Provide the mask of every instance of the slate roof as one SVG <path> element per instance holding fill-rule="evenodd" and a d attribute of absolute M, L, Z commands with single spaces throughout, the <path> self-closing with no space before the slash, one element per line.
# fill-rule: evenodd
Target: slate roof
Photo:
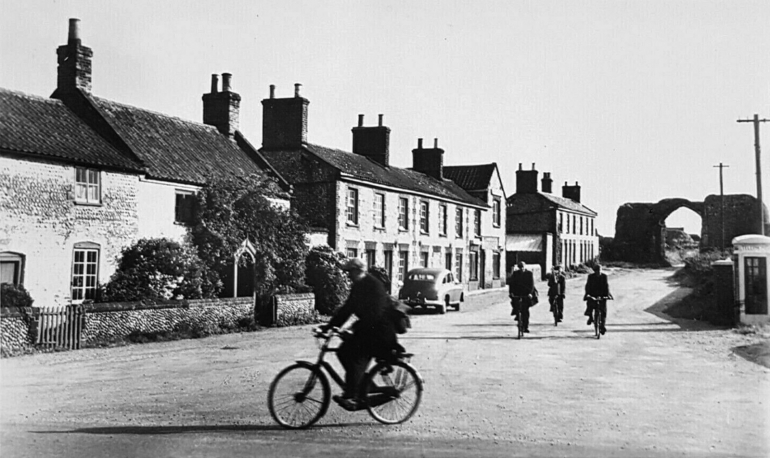
<path fill-rule="evenodd" d="M 92 96 L 86 95 L 107 121 L 145 166 L 146 172 L 151 178 L 198 184 L 204 184 L 211 178 L 231 175 L 242 176 L 250 174 L 262 174 L 263 170 L 259 166 L 250 156 L 220 132 L 215 127 L 178 118 Z"/>
<path fill-rule="evenodd" d="M 316 156 L 341 172 L 354 178 L 369 182 L 428 194 L 467 203 L 471 205 L 489 207 L 486 203 L 472 196 L 456 183 L 449 179 L 440 180 L 416 171 L 392 166 L 385 167 L 378 163 L 362 155 L 312 144 L 304 144 L 305 150 Z"/>
<path fill-rule="evenodd" d="M 0 88 L 0 149 L 9 152 L 40 156 L 77 163 L 134 171 L 142 171 L 142 165 L 131 157 L 130 153 L 123 152 L 99 135 L 79 118 L 59 100 L 40 97 Z"/>
<path fill-rule="evenodd" d="M 596 212 L 585 206 L 568 198 L 561 197 L 546 193 L 516 193 L 507 198 L 507 208 L 510 213 L 515 214 L 533 213 L 545 211 L 556 208 L 564 209 L 590 216 L 597 216 Z"/>
<path fill-rule="evenodd" d="M 466 190 L 486 190 L 489 186 L 496 167 L 495 163 L 490 164 L 451 166 L 444 166 L 443 171 L 444 177 L 453 181 Z"/>

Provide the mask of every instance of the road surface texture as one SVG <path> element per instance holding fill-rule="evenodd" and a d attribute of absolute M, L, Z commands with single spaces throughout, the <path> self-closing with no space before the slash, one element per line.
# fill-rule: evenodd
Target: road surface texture
<path fill-rule="evenodd" d="M 401 340 L 416 356 L 412 361 L 426 380 L 423 402 L 415 417 L 401 426 L 378 425 L 365 411 L 349 413 L 333 404 L 326 416 L 311 430 L 286 431 L 273 424 L 266 407 L 267 387 L 277 371 L 297 359 L 314 359 L 317 351 L 308 326 L 190 340 L 25 356 L 1 360 L 0 455 L 4 457 L 325 457 L 554 456 L 577 457 L 770 456 L 770 370 L 733 354 L 733 347 L 753 343 L 757 338 L 697 323 L 672 320 L 660 311 L 687 291 L 670 282 L 671 270 L 610 270 L 610 284 L 616 299 L 609 304 L 608 333 L 598 341 L 583 317 L 582 278 L 568 280 L 565 321 L 555 328 L 545 298 L 532 311 L 531 333 L 518 341 L 504 290 L 470 296 L 460 312 L 414 314 L 413 329 Z"/>

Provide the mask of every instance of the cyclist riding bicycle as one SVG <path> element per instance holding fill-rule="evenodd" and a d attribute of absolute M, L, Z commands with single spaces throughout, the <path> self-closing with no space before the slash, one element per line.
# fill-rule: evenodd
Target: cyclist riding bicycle
<path fill-rule="evenodd" d="M 509 296 L 513 299 L 512 304 L 513 309 L 511 315 L 517 315 L 520 309 L 523 328 L 523 332 L 528 333 L 529 318 L 530 316 L 529 309 L 533 304 L 533 298 L 536 294 L 534 279 L 533 273 L 526 268 L 526 265 L 522 260 L 517 263 L 518 269 L 513 271 L 509 279 Z"/>
<path fill-rule="evenodd" d="M 594 273 L 588 275 L 585 287 L 585 292 L 584 299 L 587 303 L 585 314 L 588 318 L 587 323 L 589 325 L 593 324 L 593 312 L 596 307 L 600 308 L 602 322 L 600 328 L 600 333 L 603 334 L 607 331 L 605 327 L 607 314 L 606 304 L 606 300 L 597 300 L 594 298 L 607 298 L 612 299 L 608 283 L 607 275 L 603 273 L 601 265 L 597 264 L 593 267 Z"/>
<path fill-rule="evenodd" d="M 372 275 L 367 273 L 364 264 L 360 259 L 351 258 L 342 268 L 353 283 L 347 301 L 334 315 L 329 322 L 320 328 L 325 331 L 333 327 L 341 327 L 354 314 L 358 319 L 352 326 L 352 335 L 344 339 L 337 351 L 337 356 L 345 371 L 345 388 L 343 394 L 333 396 L 334 400 L 344 408 L 354 411 L 360 404 L 359 384 L 372 358 L 391 358 L 394 350 L 403 352 L 405 350 L 398 343 L 395 329 L 392 320 L 388 319 L 386 313 L 388 305 L 387 296 L 383 283 Z"/>
<path fill-rule="evenodd" d="M 558 317 L 556 321 L 561 322 L 563 318 L 563 300 L 565 296 L 566 282 L 566 278 L 559 265 L 553 265 L 552 272 L 548 276 L 548 294 L 550 305 L 550 311 Z"/>

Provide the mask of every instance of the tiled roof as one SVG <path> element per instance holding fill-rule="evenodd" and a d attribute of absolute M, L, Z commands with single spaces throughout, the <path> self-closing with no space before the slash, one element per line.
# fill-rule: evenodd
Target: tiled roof
<path fill-rule="evenodd" d="M 144 163 L 148 175 L 153 178 L 199 184 L 205 184 L 211 177 L 232 175 L 243 176 L 250 174 L 262 174 L 262 170 L 244 151 L 213 127 L 87 95 L 90 100 L 136 156 Z"/>
<path fill-rule="evenodd" d="M 472 205 L 488 207 L 486 203 L 472 196 L 454 182 L 446 179 L 439 180 L 419 172 L 407 169 L 392 166 L 386 167 L 361 155 L 312 144 L 305 144 L 305 149 L 318 157 L 343 173 L 355 178 L 369 182 L 428 194 L 467 203 Z"/>
<path fill-rule="evenodd" d="M 570 199 L 561 197 L 546 193 L 516 193 L 507 198 L 507 209 L 513 214 L 533 213 L 548 210 L 554 208 L 560 208 L 569 210 L 591 216 L 597 216 L 596 212 L 581 204 Z"/>
<path fill-rule="evenodd" d="M 489 186 L 496 167 L 495 163 L 489 164 L 453 166 L 444 166 L 443 171 L 444 177 L 453 181 L 466 190 L 486 190 Z"/>
<path fill-rule="evenodd" d="M 130 153 L 124 153 L 95 132 L 60 101 L 8 90 L 0 88 L 0 149 L 10 152 L 22 153 L 85 164 L 137 171 L 141 171 L 141 164 L 131 159 Z"/>

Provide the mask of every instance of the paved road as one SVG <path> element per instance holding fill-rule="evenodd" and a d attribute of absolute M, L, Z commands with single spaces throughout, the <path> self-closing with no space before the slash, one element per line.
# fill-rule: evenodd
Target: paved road
<path fill-rule="evenodd" d="M 415 418 L 400 426 L 379 426 L 365 412 L 349 413 L 333 406 L 318 426 L 306 431 L 285 431 L 273 425 L 266 408 L 266 389 L 273 376 L 290 361 L 315 357 L 309 326 L 195 340 L 19 357 L 0 361 L 0 455 L 4 457 L 63 456 L 137 457 L 442 456 L 593 456 L 770 456 L 770 370 L 733 355 L 731 348 L 753 342 L 753 337 L 694 323 L 671 320 L 660 312 L 667 303 L 687 292 L 667 282 L 671 270 L 611 271 L 611 283 L 616 299 L 611 305 L 607 335 L 597 342 L 582 316 L 581 279 L 569 280 L 565 323 L 554 328 L 545 303 L 533 308 L 531 333 L 518 342 L 503 291 L 472 296 L 461 311 L 444 315 L 418 314 L 403 344 L 418 355 L 413 361 L 426 380 L 424 402 Z"/>

